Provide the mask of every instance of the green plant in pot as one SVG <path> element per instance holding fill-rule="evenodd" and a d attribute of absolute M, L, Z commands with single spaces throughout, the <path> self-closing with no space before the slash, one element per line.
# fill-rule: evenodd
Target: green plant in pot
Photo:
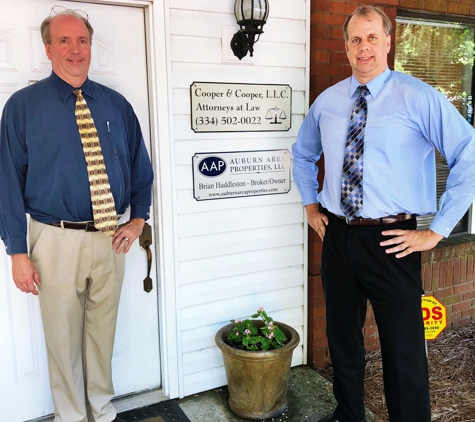
<path fill-rule="evenodd" d="M 263 308 L 259 308 L 256 314 L 252 315 L 253 320 L 231 320 L 231 324 L 226 325 L 217 332 L 215 339 L 217 346 L 221 349 L 227 378 L 229 393 L 229 405 L 231 410 L 240 417 L 252 420 L 270 419 L 279 415 L 287 408 L 287 391 L 292 355 L 293 351 L 299 343 L 299 335 L 295 329 L 281 322 L 274 322 L 272 318 L 267 315 Z"/>

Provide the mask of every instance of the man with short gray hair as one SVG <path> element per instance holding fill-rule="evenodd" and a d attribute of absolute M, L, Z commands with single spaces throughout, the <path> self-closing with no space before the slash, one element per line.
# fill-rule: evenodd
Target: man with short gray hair
<path fill-rule="evenodd" d="M 312 105 L 300 129 L 297 141 L 293 146 L 293 175 L 307 213 L 308 223 L 323 240 L 321 273 L 326 305 L 327 336 L 334 370 L 333 390 L 338 404 L 333 413 L 318 422 L 365 422 L 364 392 L 365 350 L 362 330 L 366 321 L 367 301 L 371 302 L 378 328 L 381 345 L 386 401 L 391 422 L 431 422 L 428 372 L 421 307 L 422 286 L 420 252 L 433 248 L 443 237 L 448 235 L 473 201 L 475 194 L 475 131 L 442 94 L 416 78 L 389 69 L 387 57 L 391 44 L 391 22 L 381 9 L 370 6 L 360 6 L 346 20 L 344 26 L 345 49 L 352 69 L 352 76 L 324 91 Z M 416 216 L 436 212 L 434 146 L 446 158 L 450 171 L 446 191 L 440 200 L 440 207 L 429 229 L 417 231 Z M 316 164 L 323 152 L 325 156 L 324 183 L 319 193 Z"/>
<path fill-rule="evenodd" d="M 43 22 L 41 29 L 47 56 L 51 60 L 53 72 L 49 77 L 13 94 L 5 105 L 0 126 L 0 233 L 12 262 L 13 281 L 22 292 L 38 295 L 43 323 L 56 422 L 88 422 L 88 417 L 97 422 L 123 422 L 111 402 L 114 392 L 112 382 L 111 363 L 120 294 L 124 273 L 125 254 L 141 233 L 150 208 L 153 172 L 138 120 L 130 104 L 117 92 L 90 80 L 88 74 L 91 58 L 92 28 L 85 13 L 55 6 L 50 17 Z M 119 218 L 130 205 L 131 219 L 119 225 Z M 27 226 L 26 214 L 30 215 L 29 246 L 26 239 Z"/>

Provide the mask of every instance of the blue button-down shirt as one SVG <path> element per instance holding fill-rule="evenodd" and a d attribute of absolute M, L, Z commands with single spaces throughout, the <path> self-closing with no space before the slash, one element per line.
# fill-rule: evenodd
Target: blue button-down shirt
<path fill-rule="evenodd" d="M 27 231 L 26 212 L 37 221 L 48 223 L 64 220 L 76 222 L 93 220 L 89 183 L 86 164 L 74 112 L 76 98 L 72 93 L 74 88 L 53 73 L 49 77 L 13 94 L 6 103 L 0 125 L 0 236 L 3 240 L 8 254 L 27 253 L 26 235 Z M 124 213 L 127 207 L 131 205 L 131 218 L 148 218 L 151 202 L 151 191 L 153 173 L 150 161 L 143 139 L 139 123 L 131 106 L 122 95 L 111 89 L 87 79 L 81 88 L 97 128 L 110 184 L 118 214 Z"/>
<path fill-rule="evenodd" d="M 446 191 L 440 199 L 440 207 L 430 227 L 436 233 L 447 237 L 469 207 L 475 196 L 475 131 L 446 98 L 439 92 L 423 82 L 409 75 L 387 69 L 367 84 L 370 93 L 367 97 L 368 113 L 364 142 L 363 203 L 359 216 L 367 218 L 375 218 L 402 213 L 425 215 L 436 211 L 436 175 L 434 146 L 446 158 L 450 171 Z M 340 206 L 342 171 L 349 120 L 360 83 L 356 78 L 350 77 L 323 92 L 312 105 L 300 129 L 297 140 L 293 147 L 293 175 L 304 205 L 319 203 L 334 214 L 343 215 Z M 319 159 L 324 152 L 325 171 L 323 187 L 318 195 L 317 170 L 316 163 Z"/>

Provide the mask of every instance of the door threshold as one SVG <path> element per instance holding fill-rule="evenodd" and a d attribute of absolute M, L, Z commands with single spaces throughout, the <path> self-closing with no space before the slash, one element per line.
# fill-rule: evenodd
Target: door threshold
<path fill-rule="evenodd" d="M 122 412 L 139 408 L 143 407 L 163 401 L 170 399 L 163 394 L 161 388 L 157 388 L 152 390 L 148 390 L 141 392 L 123 396 L 117 397 L 112 400 L 112 403 L 119 413 Z M 25 422 L 53 422 L 54 418 L 54 415 L 50 415 L 31 420 Z"/>

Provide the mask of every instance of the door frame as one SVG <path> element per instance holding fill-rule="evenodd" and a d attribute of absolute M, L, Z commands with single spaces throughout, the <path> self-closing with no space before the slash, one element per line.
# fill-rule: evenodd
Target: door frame
<path fill-rule="evenodd" d="M 177 254 L 174 240 L 176 231 L 175 202 L 176 192 L 173 174 L 174 162 L 170 141 L 173 135 L 171 90 L 170 29 L 169 0 L 65 0 L 75 2 L 138 7 L 144 9 L 145 23 L 148 87 L 152 161 L 155 177 L 153 189 L 154 198 L 154 225 L 155 257 L 157 265 L 156 283 L 158 298 L 159 331 L 162 393 L 169 398 L 183 397 L 183 378 L 181 352 L 181 342 L 178 336 L 177 302 L 179 298 L 176 282 Z"/>

